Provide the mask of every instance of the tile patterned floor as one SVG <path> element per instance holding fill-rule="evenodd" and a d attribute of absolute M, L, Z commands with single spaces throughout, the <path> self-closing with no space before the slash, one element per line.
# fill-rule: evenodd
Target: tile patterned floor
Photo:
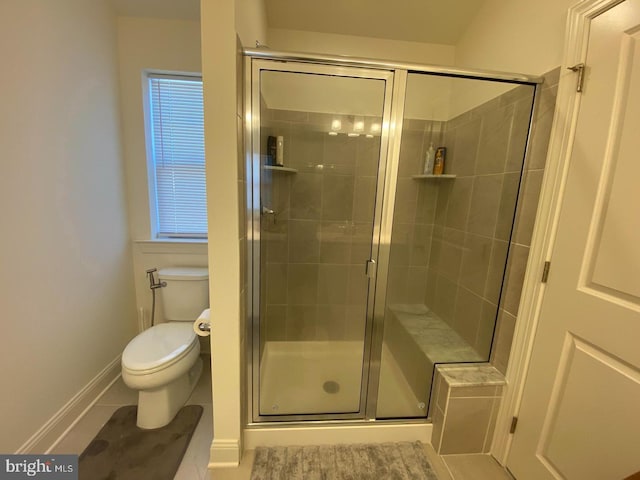
<path fill-rule="evenodd" d="M 205 409 L 174 480 L 250 480 L 254 451 L 245 451 L 239 467 L 207 470 L 213 433 L 213 419 L 211 389 L 210 356 L 203 356 L 203 371 L 199 382 L 187 403 L 202 405 Z M 80 454 L 115 411 L 122 406 L 137 404 L 137 392 L 130 389 L 119 378 L 102 396 L 94 405 L 53 449 L 51 453 L 73 453 Z M 427 454 L 440 480 L 512 480 L 511 476 L 489 455 L 453 455 L 437 456 L 430 446 L 426 446 Z"/>
<path fill-rule="evenodd" d="M 467 454 L 463 455 L 446 455 L 442 456 L 443 461 L 451 474 L 452 480 L 513 480 L 513 477 L 503 468 L 498 463 L 491 455 L 483 454 Z"/>
<path fill-rule="evenodd" d="M 207 468 L 213 434 L 213 421 L 211 391 L 211 380 L 210 357 L 203 355 L 203 371 L 200 379 L 187 403 L 202 405 L 204 409 L 203 413 L 176 475 L 174 480 L 203 480 L 211 478 L 208 473 Z M 120 377 L 102 396 L 94 405 L 53 449 L 51 453 L 71 453 L 80 454 L 116 410 L 122 406 L 137 404 L 137 392 L 128 388 Z"/>

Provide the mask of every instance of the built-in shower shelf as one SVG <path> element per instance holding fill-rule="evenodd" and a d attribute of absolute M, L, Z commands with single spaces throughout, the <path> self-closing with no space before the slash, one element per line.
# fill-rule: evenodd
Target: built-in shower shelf
<path fill-rule="evenodd" d="M 431 174 L 423 174 L 421 175 L 413 175 L 412 178 L 420 180 L 423 179 L 451 179 L 456 178 L 456 174 L 441 174 L 437 175 Z"/>
<path fill-rule="evenodd" d="M 296 173 L 299 171 L 296 169 L 287 167 L 266 165 L 263 167 L 265 171 L 266 170 L 273 171 L 277 171 L 285 173 Z"/>

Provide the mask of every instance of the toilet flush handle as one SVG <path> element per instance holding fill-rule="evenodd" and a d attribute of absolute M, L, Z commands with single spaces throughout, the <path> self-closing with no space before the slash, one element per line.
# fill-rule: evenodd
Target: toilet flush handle
<path fill-rule="evenodd" d="M 200 322 L 198 325 L 198 329 L 201 331 L 206 332 L 210 332 L 211 328 L 210 324 L 204 322 Z"/>

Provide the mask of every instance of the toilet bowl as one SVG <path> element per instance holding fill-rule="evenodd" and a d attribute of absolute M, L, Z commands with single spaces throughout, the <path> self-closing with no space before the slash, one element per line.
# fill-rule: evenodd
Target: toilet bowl
<path fill-rule="evenodd" d="M 164 304 L 169 302 L 165 311 L 169 321 L 155 325 L 139 334 L 129 342 L 122 355 L 122 379 L 127 386 L 138 391 L 137 426 L 144 429 L 155 429 L 167 425 L 174 417 L 190 396 L 202 373 L 202 361 L 200 357 L 200 343 L 193 330 L 192 323 L 197 317 L 197 313 L 208 306 L 207 288 L 202 283 L 208 284 L 208 274 L 206 269 L 199 268 L 161 269 L 158 276 L 167 284 Z"/>
<path fill-rule="evenodd" d="M 125 349 L 122 356 L 122 377 L 125 384 L 131 388 L 139 391 L 138 405 L 137 426 L 144 429 L 159 428 L 169 423 L 187 400 L 196 385 L 202 371 L 202 361 L 199 356 L 200 344 L 190 325 L 183 323 L 167 323 L 157 325 L 143 332 L 132 340 Z"/>

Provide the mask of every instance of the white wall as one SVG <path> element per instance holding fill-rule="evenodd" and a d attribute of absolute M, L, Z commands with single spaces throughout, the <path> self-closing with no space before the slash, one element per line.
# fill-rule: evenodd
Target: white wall
<path fill-rule="evenodd" d="M 133 254 L 137 309 L 143 308 L 146 325 L 150 325 L 151 295 L 145 272 L 152 267 L 183 266 L 207 266 L 206 243 L 150 242 L 151 236 L 146 149 L 143 104 L 143 70 L 156 70 L 201 73 L 200 22 L 195 21 L 132 17 L 118 17 L 117 22 L 117 38 L 123 149 L 126 170 L 129 222 L 133 240 Z M 161 303 L 158 298 L 155 317 L 157 322 L 164 321 Z"/>
<path fill-rule="evenodd" d="M 379 39 L 377 38 L 280 29 L 267 29 L 267 44 L 273 50 L 340 55 L 428 64 L 441 65 L 454 65 L 455 47 L 446 45 Z"/>
<path fill-rule="evenodd" d="M 201 5 L 205 123 L 205 142 L 208 200 L 210 293 L 211 309 L 211 338 L 214 417 L 214 437 L 211 453 L 211 460 L 214 464 L 237 463 L 240 455 L 241 415 L 240 348 L 240 261 L 238 209 L 238 173 L 236 160 L 240 146 L 237 137 L 236 90 L 236 30 L 234 26 L 234 0 L 205 0 Z"/>
<path fill-rule="evenodd" d="M 241 248 L 244 236 L 238 218 L 240 199 L 238 157 L 243 151 L 242 137 L 243 119 L 239 98 L 242 92 L 242 69 L 238 67 L 239 54 L 237 40 L 241 30 L 243 41 L 254 47 L 255 38 L 265 44 L 263 27 L 266 23 L 263 8 L 241 8 L 245 0 L 201 0 L 202 58 L 205 110 L 205 136 L 208 202 L 209 240 L 208 246 L 210 279 L 212 372 L 214 413 L 214 439 L 211 449 L 211 466 L 235 465 L 239 462 L 241 451 L 242 407 L 246 389 L 241 376 L 243 335 L 241 331 L 243 323 L 242 314 L 244 301 L 240 269 L 243 262 L 244 252 Z"/>
<path fill-rule="evenodd" d="M 266 44 L 267 36 L 267 24 L 265 0 L 235 0 L 235 21 L 236 31 L 243 47 L 248 48 L 256 48 L 256 40 L 261 44 Z"/>
<path fill-rule="evenodd" d="M 562 60 L 565 25 L 568 8 L 579 2 L 576 0 L 487 0 L 469 26 L 466 32 L 456 46 L 456 65 L 461 66 L 541 75 L 560 65 Z"/>
<path fill-rule="evenodd" d="M 79 0 L 5 0 L 0 3 L 0 56 L 3 66 L 0 120 L 0 144 L 2 148 L 0 191 L 2 218 L 0 285 L 2 323 L 0 369 L 2 392 L 0 399 L 0 452 L 13 453 L 64 405 L 120 353 L 135 331 L 135 314 L 130 247 L 127 223 L 118 113 L 115 21 L 107 2 Z"/>

